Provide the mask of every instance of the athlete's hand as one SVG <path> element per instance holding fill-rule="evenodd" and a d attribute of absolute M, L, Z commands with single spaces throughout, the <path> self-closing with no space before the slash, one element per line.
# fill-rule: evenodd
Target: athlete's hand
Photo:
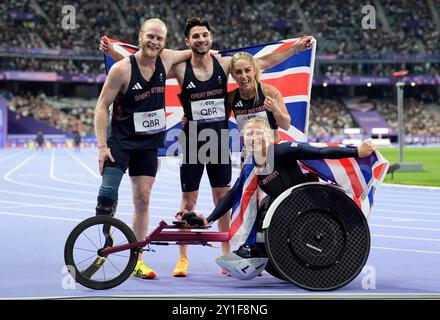
<path fill-rule="evenodd" d="M 103 148 L 99 148 L 98 162 L 99 166 L 99 171 L 102 176 L 103 172 L 103 171 L 106 158 L 108 158 L 111 162 L 115 162 L 115 161 L 111 153 L 111 152 L 110 148 L 104 147 Z"/>
<path fill-rule="evenodd" d="M 209 223 L 207 221 L 202 214 L 197 214 L 194 212 L 186 212 L 182 214 L 181 219 L 184 221 L 186 221 L 188 225 L 193 226 L 203 226 Z"/>
<path fill-rule="evenodd" d="M 370 140 L 365 140 L 367 141 L 363 141 L 358 148 L 358 153 L 359 157 L 366 157 L 372 154 L 373 152 L 376 148 Z"/>
<path fill-rule="evenodd" d="M 277 105 L 277 98 L 278 94 L 273 98 L 269 96 L 266 96 L 264 103 L 264 107 L 265 107 L 267 111 L 269 111 L 273 113 L 276 113 L 279 109 Z"/>
<path fill-rule="evenodd" d="M 296 51 L 299 52 L 312 48 L 312 44 L 313 38 L 312 36 L 303 36 L 305 37 L 301 37 L 299 41 L 295 44 Z"/>

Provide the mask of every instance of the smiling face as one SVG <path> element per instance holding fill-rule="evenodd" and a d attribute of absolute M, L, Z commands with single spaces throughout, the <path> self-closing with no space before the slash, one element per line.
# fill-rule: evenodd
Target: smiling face
<path fill-rule="evenodd" d="M 192 51 L 193 52 L 199 55 L 204 55 L 208 53 L 212 46 L 213 38 L 211 33 L 206 26 L 195 26 L 190 29 L 187 39 L 185 37 L 185 41 Z"/>
<path fill-rule="evenodd" d="M 255 87 L 255 79 L 256 71 L 252 62 L 246 59 L 239 59 L 233 63 L 231 70 L 232 77 L 233 77 L 241 89 L 250 90 Z"/>
<path fill-rule="evenodd" d="M 165 46 L 167 31 L 166 26 L 159 20 L 151 21 L 151 20 L 144 23 L 139 34 L 139 43 L 143 54 L 150 58 L 155 58 L 161 53 Z"/>
<path fill-rule="evenodd" d="M 266 150 L 270 142 L 270 128 L 264 123 L 257 120 L 252 119 L 245 124 L 243 131 L 243 139 L 244 145 L 247 151 L 251 153 L 255 156 L 261 156 L 266 154 Z"/>

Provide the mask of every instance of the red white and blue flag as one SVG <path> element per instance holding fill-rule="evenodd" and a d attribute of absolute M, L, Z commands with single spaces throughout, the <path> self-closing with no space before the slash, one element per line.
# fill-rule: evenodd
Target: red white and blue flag
<path fill-rule="evenodd" d="M 314 160 L 303 160 L 299 161 L 300 166 L 307 171 L 318 174 L 321 179 L 328 182 L 334 183 L 344 189 L 347 195 L 351 197 L 360 208 L 366 217 L 368 218 L 373 206 L 375 193 L 385 177 L 389 166 L 389 162 L 376 149 L 369 157 L 357 158 L 330 159 Z M 312 146 L 321 147 L 345 147 L 344 145 L 321 143 L 311 143 Z"/>
<path fill-rule="evenodd" d="M 315 56 L 316 42 L 314 39 L 311 49 L 303 51 L 292 56 L 276 66 L 263 71 L 261 78 L 262 82 L 268 83 L 273 85 L 280 90 L 286 104 L 286 107 L 291 117 L 291 126 L 289 130 L 279 129 L 282 141 L 307 141 L 308 120 L 310 96 L 312 86 L 314 62 Z M 181 128 L 181 119 L 183 115 L 183 110 L 177 95 L 181 91 L 176 79 L 168 79 L 166 87 L 166 100 L 167 130 Z M 259 45 L 218 52 L 222 55 L 231 55 L 237 52 L 244 51 L 253 55 L 258 58 L 264 55 L 281 51 L 290 47 L 296 43 L 301 38 L 295 38 Z M 132 54 L 139 50 L 139 47 L 122 42 L 110 38 L 106 38 L 112 43 L 115 50 L 124 56 Z M 105 56 L 106 71 L 108 72 L 115 61 L 110 56 Z M 238 86 L 230 75 L 229 79 L 228 90 L 230 91 Z M 237 128 L 235 119 L 231 117 L 230 122 L 230 128 Z M 165 141 L 165 148 L 175 141 Z"/>
<path fill-rule="evenodd" d="M 286 131 L 280 128 L 281 141 L 307 141 L 308 121 L 309 110 L 316 46 L 316 40 L 313 39 L 312 48 L 298 53 L 288 58 L 283 62 L 269 69 L 263 71 L 260 78 L 262 82 L 270 84 L 274 86 L 281 92 L 288 111 L 291 117 L 291 127 Z M 219 52 L 223 55 L 232 55 L 237 52 L 245 51 L 258 58 L 267 54 L 276 53 L 284 50 L 294 45 L 301 38 L 293 38 L 265 44 Z M 235 81 L 229 76 L 229 91 L 238 87 Z M 230 123 L 235 123 L 235 119 L 231 118 Z"/>

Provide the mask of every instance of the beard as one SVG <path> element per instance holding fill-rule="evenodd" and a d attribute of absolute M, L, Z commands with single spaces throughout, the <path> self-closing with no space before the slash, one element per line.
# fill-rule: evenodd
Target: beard
<path fill-rule="evenodd" d="M 206 48 L 202 49 L 197 47 L 198 46 L 192 46 L 191 48 L 192 52 L 201 56 L 203 56 L 207 54 L 207 52 L 208 54 L 211 48 L 211 45 L 207 44 Z"/>

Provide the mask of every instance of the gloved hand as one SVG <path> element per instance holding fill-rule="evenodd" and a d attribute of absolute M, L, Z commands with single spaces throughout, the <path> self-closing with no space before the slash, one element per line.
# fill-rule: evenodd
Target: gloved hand
<path fill-rule="evenodd" d="M 208 223 L 205 218 L 201 214 L 197 214 L 194 212 L 187 212 L 182 214 L 182 220 L 187 222 L 189 226 L 203 226 L 207 224 L 209 224 Z"/>

